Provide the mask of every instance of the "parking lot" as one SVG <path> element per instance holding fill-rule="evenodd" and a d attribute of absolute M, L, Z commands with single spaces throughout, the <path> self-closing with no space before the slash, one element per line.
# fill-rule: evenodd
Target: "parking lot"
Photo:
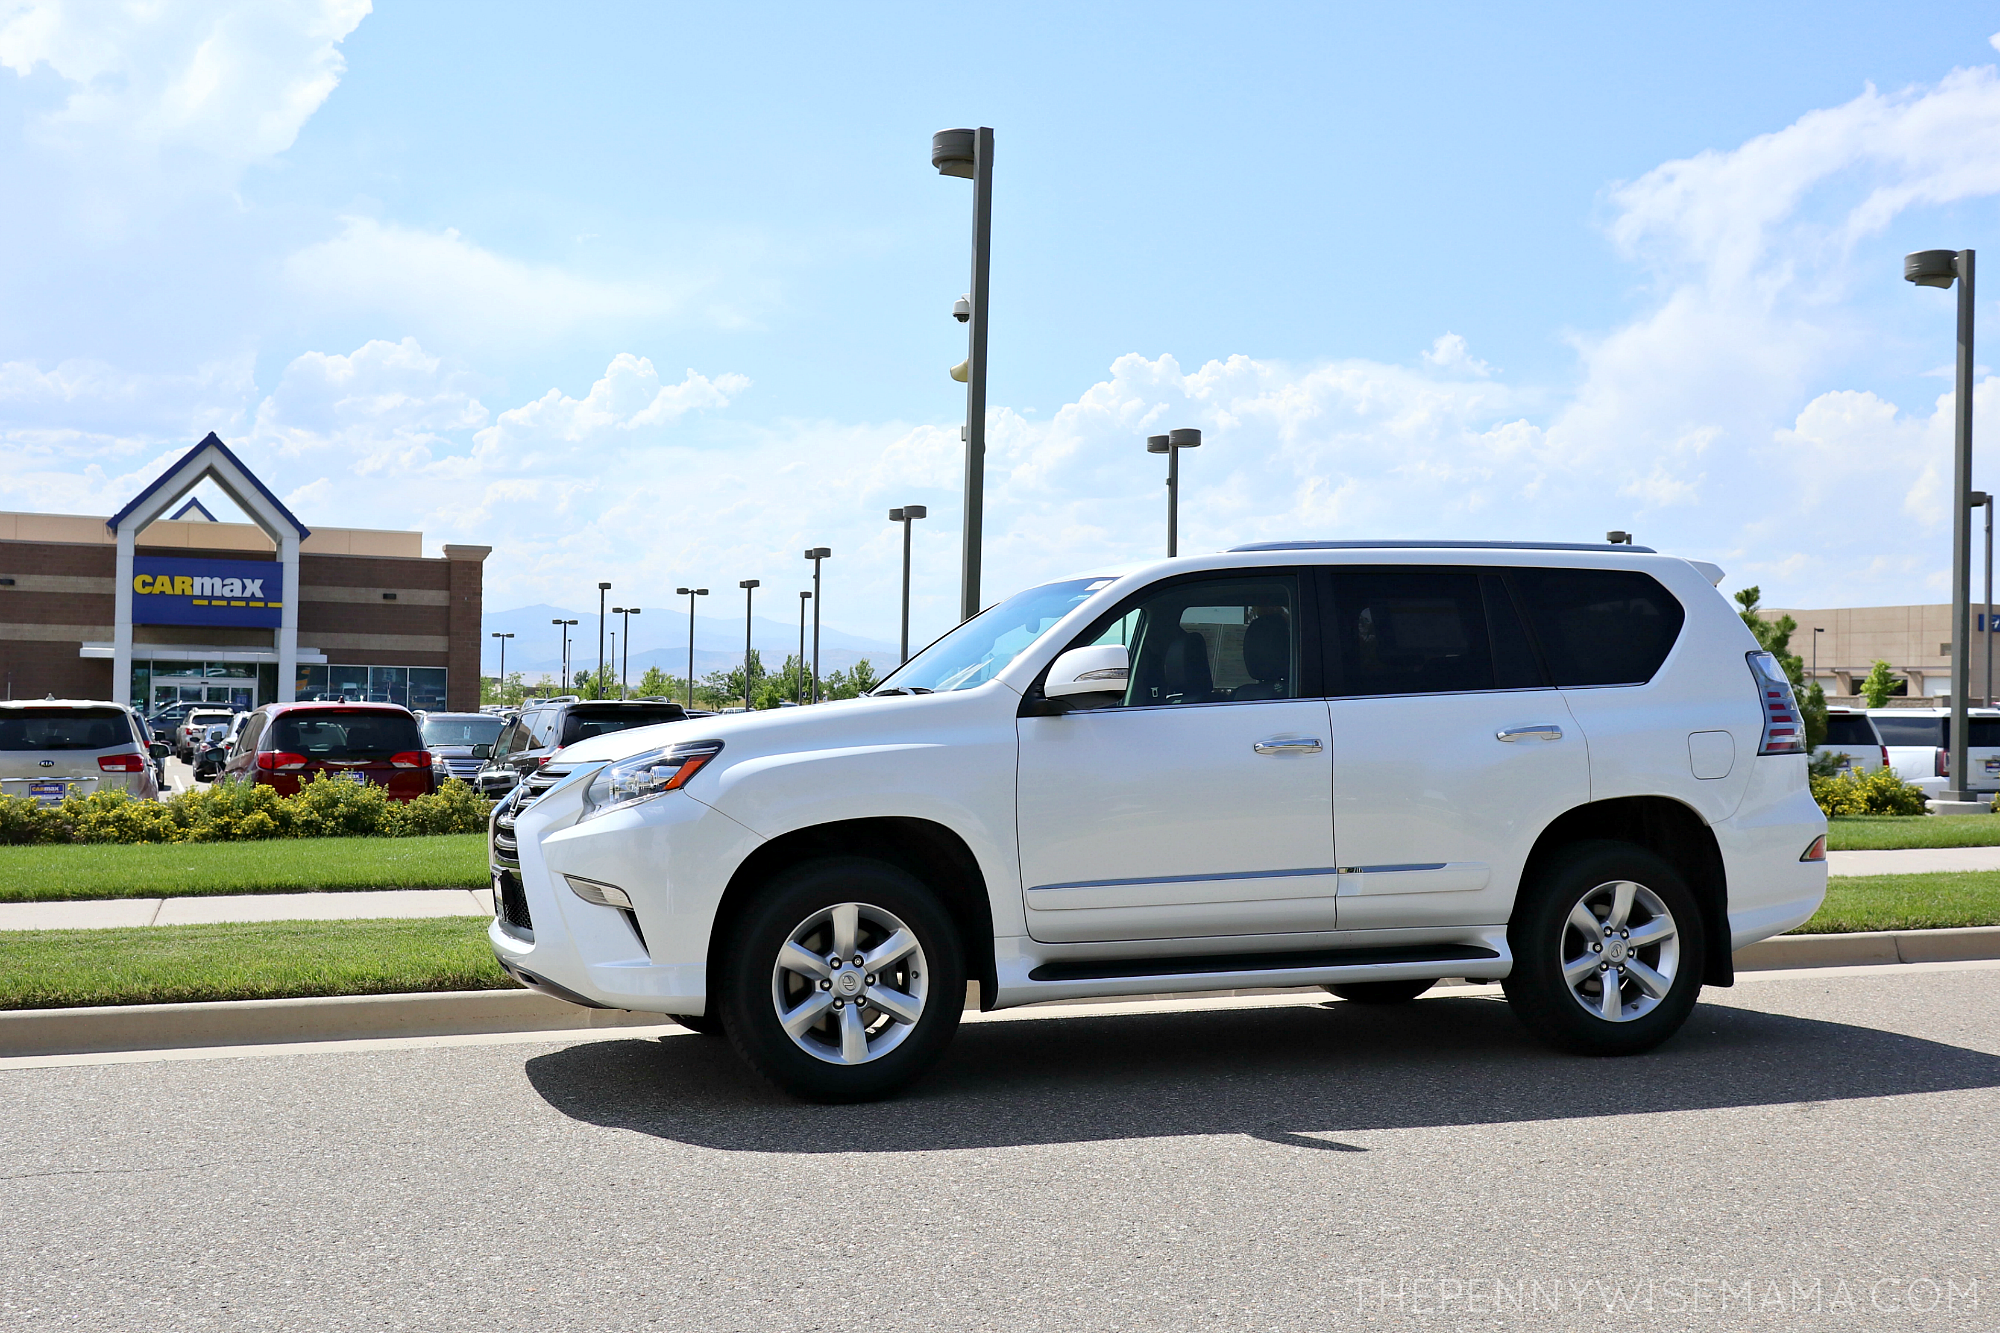
<path fill-rule="evenodd" d="M 671 1029 L 587 1040 L 437 1039 L 218 1058 L 97 1057 L 0 1071 L 5 1100 L 7 1326 L 170 1329 L 230 1327 L 586 1329 L 1604 1327 L 1609 1300 L 1619 1328 L 1992 1328 L 1999 1294 L 1991 1202 L 2000 1188 L 1989 1132 L 2000 1116 L 2000 967 L 1971 964 L 1768 975 L 1708 995 L 1686 1032 L 1653 1055 L 1611 1062 L 1558 1057 L 1529 1042 L 1491 989 L 1448 991 L 1391 1011 L 1301 997 L 1014 1011 L 969 1022 L 943 1066 L 901 1101 L 836 1108 L 790 1104 L 750 1080 L 720 1042 Z"/>

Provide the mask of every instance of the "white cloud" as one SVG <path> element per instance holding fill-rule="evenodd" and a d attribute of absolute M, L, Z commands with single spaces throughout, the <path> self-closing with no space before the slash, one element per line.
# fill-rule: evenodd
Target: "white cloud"
<path fill-rule="evenodd" d="M 160 0 L 84 3 L 73 0 L 28 0 L 0 8 L 0 64 L 25 77 L 44 65 L 72 86 L 62 105 L 36 120 L 37 136 L 50 145 L 94 155 L 115 147 L 147 153 L 184 148 L 234 167 L 266 160 L 290 147 L 304 123 L 333 91 L 346 67 L 337 47 L 370 11 L 369 0 Z"/>
<path fill-rule="evenodd" d="M 1435 340 L 1432 347 L 1422 354 L 1425 361 L 1443 370 L 1466 372 L 1483 377 L 1491 374 L 1492 368 L 1485 362 L 1470 355 L 1466 338 L 1455 333 L 1447 332 Z"/>
<path fill-rule="evenodd" d="M 321 309 L 389 317 L 401 325 L 440 333 L 458 345 L 478 345 L 502 338 L 557 336 L 587 322 L 626 321 L 668 314 L 680 308 L 685 295 L 648 280 L 607 281 L 506 257 L 466 239 L 457 230 L 425 231 L 363 217 L 347 217 L 337 235 L 297 251 L 284 262 L 284 276 L 291 287 Z"/>

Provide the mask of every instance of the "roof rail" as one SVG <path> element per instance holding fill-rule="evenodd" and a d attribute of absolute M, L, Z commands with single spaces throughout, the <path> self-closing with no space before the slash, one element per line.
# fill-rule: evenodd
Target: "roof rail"
<path fill-rule="evenodd" d="M 1230 548 L 1228 553 L 1297 550 L 1400 549 L 1467 549 L 1556 550 L 1563 551 L 1657 553 L 1653 548 L 1622 544 L 1507 541 L 1443 540 L 1302 540 L 1253 543 Z"/>

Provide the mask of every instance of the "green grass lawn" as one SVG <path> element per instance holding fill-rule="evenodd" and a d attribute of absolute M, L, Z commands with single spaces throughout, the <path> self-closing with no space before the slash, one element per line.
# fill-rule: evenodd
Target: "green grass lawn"
<path fill-rule="evenodd" d="M 1831 878 L 1824 906 L 1797 933 L 1828 933 L 2000 925 L 2000 871 L 1946 872 Z"/>
<path fill-rule="evenodd" d="M 0 902 L 48 901 L 388 888 L 481 887 L 489 881 L 484 835 L 462 834 L 405 838 L 356 837 L 270 840 L 232 843 L 44 845 L 0 847 Z"/>
<path fill-rule="evenodd" d="M 470 917 L 414 920 L 294 921 L 68 931 L 0 932 L 0 1010 L 512 988 L 515 984 L 497 967 L 485 936 L 487 921 Z"/>
<path fill-rule="evenodd" d="M 2000 846 L 2000 815 L 1967 815 L 1894 817 L 1884 816 L 1851 816 L 1830 819 L 1828 848 L 1833 851 L 1963 847 L 1968 846 Z"/>

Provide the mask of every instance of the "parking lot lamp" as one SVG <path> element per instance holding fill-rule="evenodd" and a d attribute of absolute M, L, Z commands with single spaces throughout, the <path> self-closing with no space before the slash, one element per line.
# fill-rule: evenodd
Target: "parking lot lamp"
<path fill-rule="evenodd" d="M 1181 449 L 1199 447 L 1201 443 L 1201 432 L 1197 429 L 1175 429 L 1164 435 L 1147 437 L 1147 449 L 1149 453 L 1164 454 L 1168 456 L 1168 476 L 1166 482 L 1168 493 L 1167 556 L 1177 556 L 1178 456 Z"/>
<path fill-rule="evenodd" d="M 822 604 L 821 562 L 832 555 L 830 548 L 817 547 L 806 549 L 803 557 L 813 562 L 812 617 L 812 656 L 810 702 L 815 703 L 819 702 L 820 675 L 819 671 Z"/>
<path fill-rule="evenodd" d="M 561 659 L 561 667 L 562 679 L 560 692 L 567 693 L 571 687 L 568 635 L 568 628 L 577 624 L 577 619 L 552 619 L 551 624 L 561 627 L 562 638 Z"/>
<path fill-rule="evenodd" d="M 504 691 L 506 681 L 505 664 L 506 641 L 514 637 L 513 633 L 492 632 L 491 636 L 501 641 L 500 646 L 499 685 Z"/>
<path fill-rule="evenodd" d="M 599 641 L 599 661 L 596 680 L 599 689 L 604 688 L 606 660 L 605 654 L 606 608 L 606 595 L 612 585 L 608 582 L 598 582 L 600 594 L 600 611 L 598 619 Z"/>
<path fill-rule="evenodd" d="M 890 521 L 903 524 L 903 544 L 900 663 L 906 663 L 909 658 L 909 636 L 911 569 L 911 522 L 927 517 L 927 506 L 907 505 L 889 511 Z"/>
<path fill-rule="evenodd" d="M 744 669 L 744 699 L 746 712 L 753 710 L 752 652 L 752 601 L 755 589 L 760 586 L 760 580 L 751 579 L 738 582 L 740 587 L 746 591 L 746 627 Z"/>
<path fill-rule="evenodd" d="M 709 594 L 706 588 L 697 589 L 686 587 L 681 587 L 676 590 L 677 595 L 685 595 L 689 597 L 689 628 L 688 663 L 686 685 L 686 708 L 693 709 L 693 677 L 696 597 Z"/>
<path fill-rule="evenodd" d="M 1991 708 L 1993 701 L 1993 666 L 1992 662 L 1993 630 L 1993 562 L 1994 498 L 1991 493 L 1974 491 L 1970 496 L 1970 505 L 1974 508 L 1985 508 L 1985 541 L 1984 612 L 1980 619 L 1980 639 L 1984 664 L 1984 687 L 1982 703 Z"/>
<path fill-rule="evenodd" d="M 805 651 L 805 635 L 807 604 L 813 597 L 811 590 L 802 590 L 799 594 L 800 602 L 798 672 L 795 678 L 794 703 L 802 703 L 805 687 L 806 660 Z"/>
<path fill-rule="evenodd" d="M 966 386 L 965 460 L 961 619 L 971 619 L 980 609 L 984 447 L 987 382 L 988 307 L 992 202 L 991 191 L 994 136 L 991 127 L 945 129 L 932 136 L 931 162 L 941 175 L 973 180 L 972 291 L 954 307 L 954 317 L 969 324 L 969 352 L 962 375 Z"/>
<path fill-rule="evenodd" d="M 1909 253 L 1905 260 L 1905 279 L 1917 285 L 1948 288 L 1957 282 L 1958 292 L 1954 422 L 1952 669 L 1949 784 L 1939 799 L 1949 802 L 1973 802 L 1967 768 L 1967 696 L 1969 692 L 1971 504 L 1975 251 L 1969 249 L 1958 251 L 1934 250 Z"/>
<path fill-rule="evenodd" d="M 1809 684 L 1817 681 L 1817 652 L 1818 636 L 1825 632 L 1822 627 L 1813 627 L 1811 676 Z"/>
<path fill-rule="evenodd" d="M 620 694 L 621 699 L 629 697 L 628 677 L 630 632 L 629 627 L 629 615 L 640 614 L 643 608 L 635 607 L 623 608 L 613 607 L 612 613 L 622 615 L 621 627 L 623 631 L 623 642 L 625 646 L 621 657 Z"/>
<path fill-rule="evenodd" d="M 1623 544 L 1628 546 L 1633 544 L 1633 537 L 1631 533 L 1617 530 L 1606 532 L 1606 542 L 1614 545 Z"/>

